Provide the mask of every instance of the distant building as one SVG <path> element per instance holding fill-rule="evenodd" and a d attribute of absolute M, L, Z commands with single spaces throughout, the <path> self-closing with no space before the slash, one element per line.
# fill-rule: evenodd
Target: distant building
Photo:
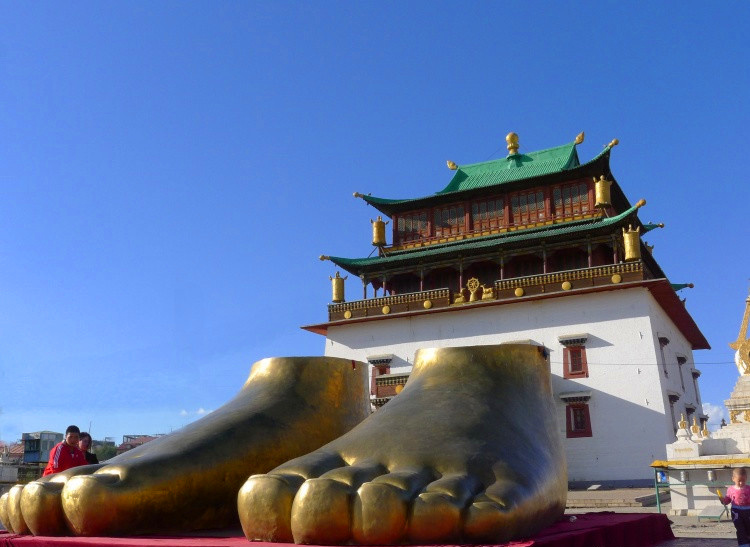
<path fill-rule="evenodd" d="M 9 444 L 0 442 L 0 463 L 7 464 L 17 464 L 22 461 L 24 452 L 24 447 L 23 443 L 13 443 Z"/>
<path fill-rule="evenodd" d="M 123 436 L 123 443 L 117 447 L 117 453 L 118 455 L 125 452 L 142 445 L 155 439 L 162 436 L 164 436 L 160 434 L 156 435 L 127 435 Z"/>
<path fill-rule="evenodd" d="M 38 431 L 40 432 L 22 433 L 23 453 L 23 463 L 48 463 L 51 449 L 58 443 L 62 441 L 64 437 L 63 433 L 48 431 Z"/>

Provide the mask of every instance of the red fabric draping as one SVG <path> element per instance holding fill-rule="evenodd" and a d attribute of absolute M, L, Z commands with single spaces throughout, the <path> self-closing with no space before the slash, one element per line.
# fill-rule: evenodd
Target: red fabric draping
<path fill-rule="evenodd" d="M 658 514 L 596 512 L 577 515 L 572 522 L 568 515 L 530 539 L 508 543 L 503 547 L 597 547 L 601 546 L 614 547 L 649 547 L 674 538 L 669 521 L 665 515 Z M 119 538 L 93 537 L 45 537 L 23 536 L 0 532 L 0 547 L 185 547 L 248 547 L 249 543 L 244 537 L 236 535 L 228 537 L 182 537 L 146 536 Z M 259 543 L 253 543 L 253 547 L 288 547 L 287 544 Z"/>

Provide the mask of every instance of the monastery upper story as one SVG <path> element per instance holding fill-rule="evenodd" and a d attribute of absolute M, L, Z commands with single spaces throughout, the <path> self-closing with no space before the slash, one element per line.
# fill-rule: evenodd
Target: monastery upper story
<path fill-rule="evenodd" d="M 381 214 L 372 223 L 372 244 L 377 252 L 363 258 L 321 256 L 360 280 L 361 298 L 347 300 L 344 295 L 344 278 L 338 273 L 332 278 L 333 292 L 332 302 L 328 307 L 328 322 L 302 327 L 325 335 L 329 325 L 378 320 L 396 316 L 422 315 L 457 309 L 615 290 L 632 286 L 646 287 L 696 350 L 710 347 L 675 291 L 690 285 L 670 283 L 641 236 L 664 224 L 643 223 L 637 215 L 645 200 L 631 204 L 610 169 L 610 155 L 618 142 L 616 138 L 591 160 L 581 164 L 577 148 L 583 141 L 583 132 L 568 144 L 535 152 L 521 153 L 518 136 L 512 132 L 506 137 L 508 156 L 475 164 L 459 165 L 449 160 L 447 164 L 454 174 L 446 187 L 428 196 L 406 199 L 390 199 L 354 193 Z M 390 224 L 391 244 L 387 244 L 386 223 Z"/>

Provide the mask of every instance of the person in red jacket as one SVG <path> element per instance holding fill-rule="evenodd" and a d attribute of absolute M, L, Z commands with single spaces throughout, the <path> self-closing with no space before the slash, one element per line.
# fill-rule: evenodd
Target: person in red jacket
<path fill-rule="evenodd" d="M 84 453 L 78 447 L 80 436 L 80 430 L 76 425 L 71 425 L 66 430 L 65 437 L 63 441 L 55 445 L 50 452 L 50 456 L 49 461 L 43 473 L 44 476 L 60 472 L 73 467 L 88 464 Z"/>

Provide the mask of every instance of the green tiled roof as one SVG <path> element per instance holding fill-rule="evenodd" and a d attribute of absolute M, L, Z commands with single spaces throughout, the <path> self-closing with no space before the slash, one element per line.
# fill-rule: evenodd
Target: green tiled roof
<path fill-rule="evenodd" d="M 437 193 L 442 194 L 486 187 L 561 171 L 580 165 L 574 142 L 565 145 L 545 150 L 523 154 L 510 155 L 501 159 L 462 166 L 459 166 L 452 180 L 444 189 Z"/>
<path fill-rule="evenodd" d="M 510 155 L 504 158 L 478 163 L 459 166 L 449 184 L 442 190 L 430 196 L 410 199 L 387 199 L 367 195 L 355 194 L 374 206 L 383 205 L 400 205 L 433 197 L 490 187 L 507 183 L 570 170 L 580 166 L 575 143 L 570 143 L 565 145 L 526 154 L 520 154 Z M 607 146 L 602 152 L 586 164 L 593 163 L 609 152 L 611 148 Z"/>
<path fill-rule="evenodd" d="M 637 204 L 617 216 L 606 218 L 589 219 L 570 222 L 564 224 L 525 229 L 497 235 L 486 236 L 460 241 L 433 245 L 419 249 L 414 249 L 392 252 L 385 256 L 379 256 L 363 258 L 347 258 L 331 256 L 327 258 L 340 267 L 356 275 L 360 272 L 396 267 L 422 259 L 435 259 L 443 255 L 449 256 L 468 251 L 475 253 L 490 250 L 514 243 L 544 239 L 548 239 L 558 236 L 577 234 L 584 234 L 592 230 L 616 226 L 628 217 L 634 214 L 641 204 Z"/>

